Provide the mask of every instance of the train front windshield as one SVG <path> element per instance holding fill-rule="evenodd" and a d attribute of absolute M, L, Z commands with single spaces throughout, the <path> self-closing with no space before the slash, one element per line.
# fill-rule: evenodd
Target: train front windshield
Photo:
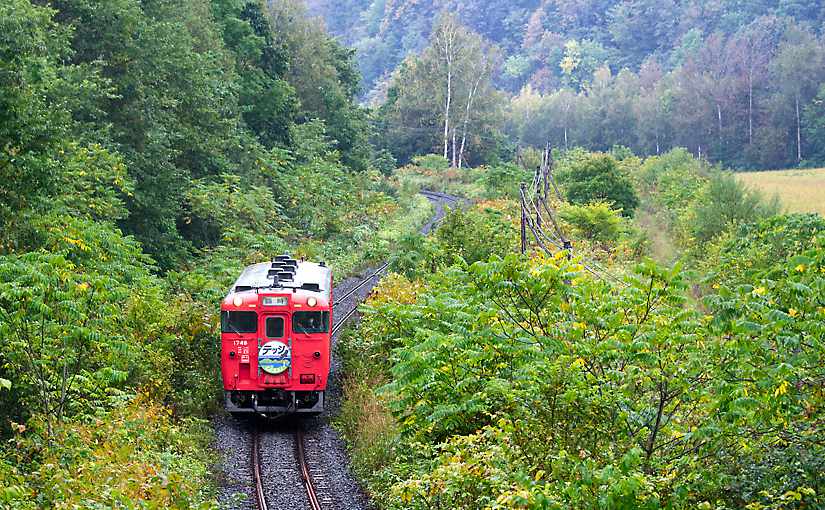
<path fill-rule="evenodd" d="M 329 312 L 326 311 L 322 312 L 320 311 L 314 312 L 303 311 L 294 313 L 292 319 L 292 327 L 294 333 L 306 333 L 310 334 L 319 333 L 324 333 L 328 332 L 329 326 Z"/>
<path fill-rule="evenodd" d="M 221 329 L 222 333 L 234 333 L 238 334 L 245 333 L 257 333 L 258 314 L 254 312 L 242 311 L 221 311 Z"/>

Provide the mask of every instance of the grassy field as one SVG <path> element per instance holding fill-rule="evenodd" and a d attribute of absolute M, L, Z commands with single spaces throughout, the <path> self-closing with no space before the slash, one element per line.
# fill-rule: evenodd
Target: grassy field
<path fill-rule="evenodd" d="M 766 171 L 737 173 L 737 177 L 749 187 L 759 190 L 768 198 L 778 196 L 786 212 L 817 212 L 825 217 L 825 168 L 818 169 Z"/>

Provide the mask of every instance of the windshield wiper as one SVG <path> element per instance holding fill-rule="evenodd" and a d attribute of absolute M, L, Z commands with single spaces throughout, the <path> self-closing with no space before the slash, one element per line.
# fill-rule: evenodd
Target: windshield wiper
<path fill-rule="evenodd" d="M 241 332 L 237 330 L 234 326 L 231 321 L 231 316 L 227 316 L 227 321 L 226 323 L 227 327 L 231 329 L 233 333 L 238 334 L 236 335 L 241 335 Z M 230 313 L 232 312 L 227 312 Z"/>

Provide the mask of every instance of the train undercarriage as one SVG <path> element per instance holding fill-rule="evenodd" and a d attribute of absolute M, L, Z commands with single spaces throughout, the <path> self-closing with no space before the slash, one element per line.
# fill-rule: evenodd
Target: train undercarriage
<path fill-rule="evenodd" d="M 232 414 L 240 414 L 253 413 L 271 416 L 296 413 L 305 414 L 320 414 L 324 409 L 324 391 L 289 391 L 277 389 L 269 389 L 262 391 L 225 391 L 225 407 Z"/>

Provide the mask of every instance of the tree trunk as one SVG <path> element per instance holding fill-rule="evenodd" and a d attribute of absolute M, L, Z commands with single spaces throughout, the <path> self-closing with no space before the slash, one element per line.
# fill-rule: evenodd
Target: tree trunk
<path fill-rule="evenodd" d="M 451 167 L 454 168 L 457 166 L 457 161 L 456 140 L 456 131 L 457 130 L 453 129 L 452 134 L 452 162 Z"/>
<path fill-rule="evenodd" d="M 749 91 L 748 95 L 749 103 L 748 119 L 749 129 L 749 145 L 753 145 L 753 71 L 754 70 L 750 69 L 748 75 L 748 83 Z"/>
<path fill-rule="evenodd" d="M 799 164 L 802 160 L 801 139 L 801 122 L 800 117 L 799 96 L 797 95 L 795 99 L 796 116 L 797 140 L 797 158 Z"/>
<path fill-rule="evenodd" d="M 718 128 L 718 132 L 720 148 L 724 145 L 722 133 L 722 116 L 721 105 L 717 102 L 716 106 L 717 108 Z"/>
<path fill-rule="evenodd" d="M 444 118 L 443 137 L 443 155 L 446 160 L 449 155 L 448 149 L 449 143 L 450 119 L 450 115 L 452 103 L 452 89 L 453 69 L 452 65 L 454 57 L 454 27 L 450 26 L 445 28 L 443 35 L 443 44 L 442 48 L 443 52 L 444 62 L 446 66 L 446 92 Z"/>
<path fill-rule="evenodd" d="M 467 134 L 467 129 L 473 102 L 482 77 L 484 73 L 479 71 L 479 74 L 468 97 L 465 113 L 463 121 L 461 146 L 458 155 L 458 168 L 462 168 L 463 156 L 465 149 Z"/>
<path fill-rule="evenodd" d="M 448 147 L 449 125 L 449 117 L 451 105 L 452 79 L 451 65 L 448 61 L 447 83 L 446 100 L 444 120 L 444 130 L 443 137 L 444 151 L 443 155 L 446 160 L 448 157 Z"/>

